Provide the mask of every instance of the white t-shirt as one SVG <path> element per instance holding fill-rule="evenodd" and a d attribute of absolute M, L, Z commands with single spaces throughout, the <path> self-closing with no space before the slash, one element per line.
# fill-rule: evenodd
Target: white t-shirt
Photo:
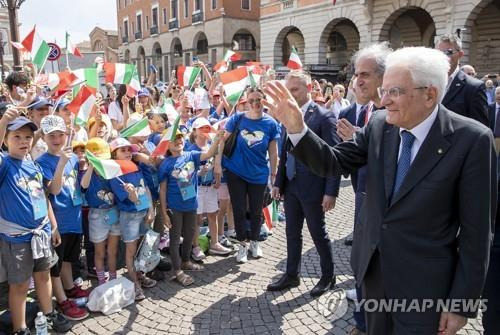
<path fill-rule="evenodd" d="M 111 103 L 108 108 L 108 115 L 111 120 L 114 120 L 121 124 L 122 122 L 123 124 L 123 114 L 121 109 L 117 101 L 115 101 Z"/>

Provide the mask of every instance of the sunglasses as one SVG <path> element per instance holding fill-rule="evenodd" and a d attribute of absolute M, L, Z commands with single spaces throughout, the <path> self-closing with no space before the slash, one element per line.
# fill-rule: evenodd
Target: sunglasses
<path fill-rule="evenodd" d="M 447 56 L 451 56 L 460 50 L 450 49 L 445 49 L 447 50 L 442 50 L 443 53 Z"/>

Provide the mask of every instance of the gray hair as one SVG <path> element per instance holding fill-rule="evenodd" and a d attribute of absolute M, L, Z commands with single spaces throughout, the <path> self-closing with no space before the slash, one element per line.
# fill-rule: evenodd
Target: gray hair
<path fill-rule="evenodd" d="M 437 91 L 437 102 L 440 103 L 444 96 L 448 80 L 448 73 L 450 66 L 448 58 L 445 54 L 437 50 L 424 47 L 405 47 L 394 52 L 389 55 L 386 60 L 386 65 L 387 69 L 397 66 L 402 66 L 408 69 L 416 86 L 436 87 Z"/>
<path fill-rule="evenodd" d="M 457 50 L 461 51 L 462 49 L 462 42 L 460 38 L 455 34 L 445 34 L 440 36 L 436 45 L 443 42 L 446 43 L 451 43 L 455 46 Z"/>
<path fill-rule="evenodd" d="M 382 77 L 385 71 L 386 66 L 385 62 L 387 57 L 393 50 L 389 46 L 389 42 L 382 42 L 380 43 L 376 43 L 369 45 L 369 46 L 359 50 L 353 55 L 352 59 L 352 63 L 355 67 L 358 62 L 362 59 L 373 59 L 376 64 L 376 68 L 375 72 Z"/>
<path fill-rule="evenodd" d="M 495 88 L 495 92 L 496 94 L 499 90 L 500 92 L 500 86 L 498 86 Z"/>
<path fill-rule="evenodd" d="M 312 80 L 310 75 L 302 70 L 292 70 L 285 76 L 285 80 L 288 81 L 294 78 L 299 80 L 303 82 L 306 86 L 312 83 Z"/>

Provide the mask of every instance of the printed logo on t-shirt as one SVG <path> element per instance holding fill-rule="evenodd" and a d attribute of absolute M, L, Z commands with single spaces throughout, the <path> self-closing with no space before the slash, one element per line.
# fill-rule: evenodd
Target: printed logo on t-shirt
<path fill-rule="evenodd" d="M 146 187 L 144 181 L 145 180 L 141 178 L 139 183 L 140 185 L 136 187 L 137 192 L 138 196 L 140 196 L 146 194 Z"/>
<path fill-rule="evenodd" d="M 107 204 L 112 205 L 114 202 L 114 195 L 111 191 L 101 190 L 97 192 L 97 196 L 99 199 Z"/>
<path fill-rule="evenodd" d="M 40 199 L 45 198 L 43 187 L 43 182 L 42 184 L 43 177 L 41 173 L 37 172 L 33 177 L 29 178 L 24 177 L 20 177 L 17 181 L 17 186 L 29 194 L 32 198 Z"/>
<path fill-rule="evenodd" d="M 70 190 L 70 194 L 74 194 L 76 190 L 77 179 L 77 175 L 75 170 L 71 170 L 71 172 L 67 175 L 63 176 L 63 184 Z"/>
<path fill-rule="evenodd" d="M 185 164 L 178 168 L 175 168 L 172 173 L 172 176 L 180 181 L 186 182 L 191 180 L 191 178 L 195 170 L 195 166 L 193 161 L 189 161 L 185 163 Z"/>
<path fill-rule="evenodd" d="M 245 129 L 240 132 L 240 133 L 243 138 L 249 147 L 252 147 L 261 143 L 264 137 L 264 132 L 258 130 L 256 131 L 250 131 Z"/>

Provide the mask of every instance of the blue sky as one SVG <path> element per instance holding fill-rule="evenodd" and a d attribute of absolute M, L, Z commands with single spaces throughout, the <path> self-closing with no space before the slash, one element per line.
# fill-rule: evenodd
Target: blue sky
<path fill-rule="evenodd" d="M 21 40 L 26 36 L 36 23 L 37 30 L 44 39 L 50 42 L 56 41 L 62 47 L 64 47 L 66 30 L 70 33 L 73 43 L 78 43 L 84 40 L 89 40 L 89 34 L 94 27 L 98 26 L 105 29 L 117 30 L 117 25 L 116 0 L 27 0 L 22 5 L 18 13 L 19 23 L 21 23 L 19 30 Z"/>

